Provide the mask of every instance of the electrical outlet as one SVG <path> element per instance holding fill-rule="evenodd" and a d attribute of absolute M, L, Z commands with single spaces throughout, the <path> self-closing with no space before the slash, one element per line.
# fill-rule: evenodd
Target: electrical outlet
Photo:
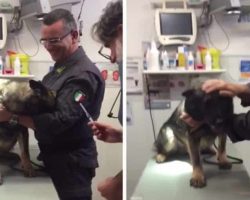
<path fill-rule="evenodd" d="M 150 105 L 151 109 L 170 109 L 171 107 L 171 102 L 169 100 L 157 99 L 153 99 L 155 100 L 151 100 Z M 148 109 L 149 109 L 149 105 L 150 104 L 146 103 L 145 108 Z"/>

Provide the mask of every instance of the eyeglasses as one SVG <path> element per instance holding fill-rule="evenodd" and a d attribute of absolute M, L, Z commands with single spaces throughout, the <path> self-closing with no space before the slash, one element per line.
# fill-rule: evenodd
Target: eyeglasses
<path fill-rule="evenodd" d="M 48 39 L 42 38 L 40 39 L 40 43 L 43 45 L 47 44 L 54 45 L 58 44 L 60 42 L 66 37 L 73 32 L 71 31 L 61 37 L 50 38 Z"/>
<path fill-rule="evenodd" d="M 102 53 L 102 51 L 104 47 L 105 46 L 101 46 L 101 47 L 98 52 L 100 55 L 109 60 L 111 60 L 111 56 L 106 54 Z"/>

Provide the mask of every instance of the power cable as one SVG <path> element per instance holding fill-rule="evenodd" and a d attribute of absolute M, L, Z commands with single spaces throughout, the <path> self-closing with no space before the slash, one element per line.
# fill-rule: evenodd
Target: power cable
<path fill-rule="evenodd" d="M 32 55 L 29 54 L 23 49 L 18 36 L 17 35 L 17 39 L 19 47 L 21 50 L 23 52 L 30 57 L 33 57 L 37 55 L 39 51 L 39 43 L 35 36 L 31 30 L 28 24 L 26 23 L 25 23 L 28 30 L 32 36 L 37 46 L 37 48 L 34 54 Z"/>
<path fill-rule="evenodd" d="M 107 116 L 111 118 L 117 118 L 119 117 L 114 117 L 113 114 L 113 112 L 112 112 L 117 100 L 121 93 L 121 89 L 120 89 L 115 99 L 109 112 Z"/>
<path fill-rule="evenodd" d="M 223 52 L 227 50 L 229 48 L 230 44 L 230 39 L 224 28 L 218 21 L 215 15 L 213 15 L 214 18 L 216 22 L 221 29 L 224 34 L 225 35 L 227 40 L 227 44 L 225 48 L 223 49 L 218 48 L 214 43 L 211 38 L 209 30 L 207 30 L 208 37 L 209 41 L 214 48 L 218 49 Z"/>
<path fill-rule="evenodd" d="M 80 20 L 83 7 L 85 0 L 82 0 L 82 2 L 79 14 L 77 20 L 79 23 L 79 35 L 82 36 L 83 22 L 84 21 Z"/>
<path fill-rule="evenodd" d="M 153 132 L 155 143 L 156 141 L 156 135 L 154 123 L 152 113 L 151 103 L 150 92 L 148 80 L 147 75 L 145 75 L 146 81 L 147 90 L 148 102 L 149 107 L 150 117 L 152 125 Z"/>

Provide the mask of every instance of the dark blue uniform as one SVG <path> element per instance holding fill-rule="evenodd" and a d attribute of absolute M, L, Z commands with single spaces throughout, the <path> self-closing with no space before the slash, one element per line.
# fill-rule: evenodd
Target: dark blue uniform
<path fill-rule="evenodd" d="M 250 140 L 250 111 L 246 112 L 248 113 L 236 114 L 234 114 L 234 116 L 232 120 L 232 123 L 230 123 L 230 127 L 231 126 L 228 133 L 227 133 L 230 138 L 232 141 L 233 142 L 237 142 L 245 140 Z M 241 101 L 241 105 L 245 107 L 250 105 L 250 96 L 249 94 L 245 94 L 241 96 L 240 95 Z M 250 83 L 246 85 L 248 85 L 250 91 Z"/>
<path fill-rule="evenodd" d="M 80 106 L 74 99 L 74 94 L 80 90 L 86 97 L 83 104 L 95 121 L 99 116 L 105 88 L 104 82 L 98 69 L 88 58 L 80 46 L 64 63 L 55 63 L 53 70 L 44 77 L 43 84 L 56 92 L 56 107 L 53 113 L 47 113 L 33 117 L 36 130 L 35 135 L 37 139 L 43 161 L 48 172 L 51 177 L 60 198 L 64 200 L 91 200 L 91 183 L 92 179 L 95 175 L 95 168 L 98 167 L 96 145 L 94 140 L 92 131 L 87 124 L 88 120 Z"/>

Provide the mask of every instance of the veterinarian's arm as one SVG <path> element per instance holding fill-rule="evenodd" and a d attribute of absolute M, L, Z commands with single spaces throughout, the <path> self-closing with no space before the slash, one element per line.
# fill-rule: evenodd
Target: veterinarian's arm
<path fill-rule="evenodd" d="M 230 97 L 237 96 L 246 95 L 250 95 L 250 90 L 249 88 L 250 86 L 243 84 L 231 83 L 223 81 L 225 80 L 212 79 L 204 82 L 203 86 L 202 84 L 202 89 L 207 93 L 209 93 L 213 91 L 220 90 L 220 94 L 224 96 L 232 96 Z"/>
<path fill-rule="evenodd" d="M 112 143 L 122 142 L 122 129 L 115 128 L 107 124 L 94 121 L 95 122 L 89 122 L 88 124 L 91 128 L 93 132 L 93 133 L 97 138 L 97 139 L 101 140 L 105 142 Z"/>
<path fill-rule="evenodd" d="M 202 85 L 202 89 L 207 93 L 209 93 L 216 90 L 219 90 L 221 95 L 225 96 L 229 96 L 233 97 L 235 96 L 239 97 L 242 101 L 241 104 L 244 106 L 249 106 L 250 104 L 250 84 L 241 84 L 225 82 L 226 81 L 215 79 L 211 79 L 211 80 L 204 81 L 206 82 Z"/>
<path fill-rule="evenodd" d="M 229 130 L 227 133 L 227 134 L 233 142 L 237 142 L 245 140 L 250 140 L 250 112 L 246 112 L 248 113 L 236 114 L 234 115 L 230 124 L 231 125 Z"/>

